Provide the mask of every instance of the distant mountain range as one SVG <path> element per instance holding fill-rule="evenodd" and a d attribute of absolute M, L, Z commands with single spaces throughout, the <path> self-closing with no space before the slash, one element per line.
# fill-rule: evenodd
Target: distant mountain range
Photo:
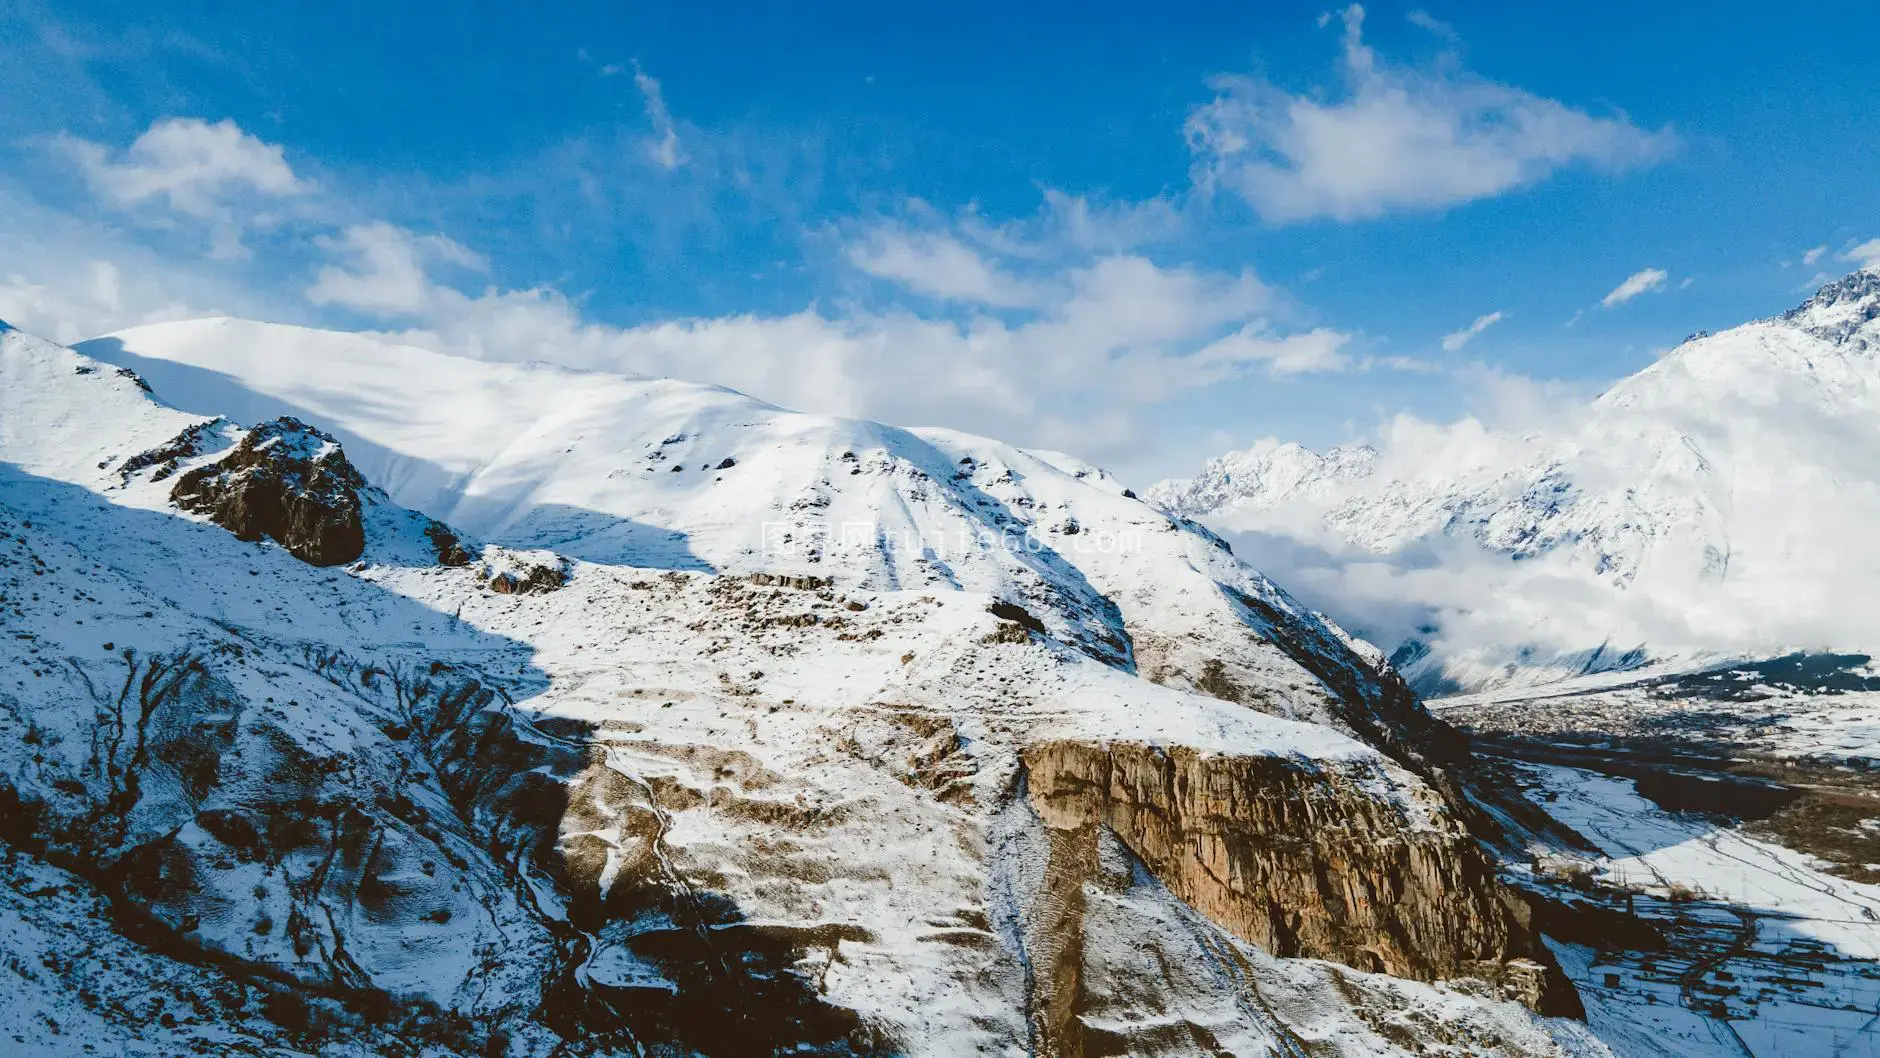
<path fill-rule="evenodd" d="M 1697 334 L 1586 406 L 1534 414 L 1532 423 L 1492 429 L 1474 420 L 1446 426 L 1399 422 L 1375 445 L 1347 445 L 1322 454 L 1272 441 L 1209 461 L 1196 477 L 1157 484 L 1144 497 L 1175 514 L 1204 520 L 1305 599 L 1389 651 L 1419 689 L 1433 693 L 1545 682 L 1619 668 L 1672 668 L 1800 650 L 1870 650 L 1880 644 L 1880 550 L 1871 541 L 1880 503 L 1880 273 L 1864 269 L 1830 283 L 1792 311 L 1715 334 Z"/>

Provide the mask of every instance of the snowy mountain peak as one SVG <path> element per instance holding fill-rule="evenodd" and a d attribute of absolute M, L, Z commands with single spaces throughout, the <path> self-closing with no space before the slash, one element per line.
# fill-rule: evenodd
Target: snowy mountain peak
<path fill-rule="evenodd" d="M 1026 615 L 1014 627 L 1155 682 L 1196 688 L 1281 715 L 1328 723 L 1403 755 L 1447 755 L 1450 743 L 1374 651 L 1296 602 L 1203 530 L 1130 495 L 1103 470 L 1063 453 L 1035 452 L 945 429 L 905 429 L 868 421 L 795 413 L 717 386 L 457 358 L 373 338 L 224 318 L 142 327 L 81 344 L 85 352 L 148 376 L 160 398 L 196 413 L 253 422 L 288 414 L 336 439 L 353 465 L 399 504 L 496 546 L 551 553 L 586 564 L 784 578 L 845 590 L 967 593 Z M 1272 464 L 1273 479 L 1301 485 L 1316 464 L 1329 474 L 1368 458 L 1356 449 L 1326 459 L 1293 445 Z"/>
<path fill-rule="evenodd" d="M 1365 477 L 1374 470 L 1379 452 L 1367 444 L 1340 445 L 1320 454 L 1296 443 L 1265 439 L 1249 448 L 1211 459 L 1194 479 L 1160 481 L 1145 492 L 1145 498 L 1166 510 L 1186 516 L 1206 514 L 1228 506 L 1272 507 L 1297 498 L 1325 498 L 1347 483 Z"/>
<path fill-rule="evenodd" d="M 1867 326 L 1880 318 L 1880 264 L 1858 270 L 1826 284 L 1801 305 L 1783 314 L 1780 319 L 1826 341 L 1842 343 L 1859 334 L 1871 342 L 1873 328 Z"/>

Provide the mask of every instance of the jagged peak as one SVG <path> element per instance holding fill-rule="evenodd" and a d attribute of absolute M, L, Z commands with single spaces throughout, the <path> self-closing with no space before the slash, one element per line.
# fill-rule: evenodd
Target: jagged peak
<path fill-rule="evenodd" d="M 1781 322 L 1796 326 L 1816 337 L 1837 343 L 1845 341 L 1872 321 L 1880 318 L 1880 267 L 1870 266 L 1852 272 L 1822 286 L 1808 300 L 1778 317 Z"/>
<path fill-rule="evenodd" d="M 1784 319 L 1793 318 L 1810 310 L 1855 300 L 1862 300 L 1880 296 L 1880 266 L 1868 266 L 1846 274 L 1823 285 L 1803 303 L 1783 314 Z"/>
<path fill-rule="evenodd" d="M 286 415 L 255 425 L 244 441 L 244 445 L 258 451 L 272 448 L 276 457 L 311 462 L 333 461 L 336 466 L 344 466 L 351 476 L 358 476 L 346 460 L 339 442 L 334 436 L 294 417 Z"/>

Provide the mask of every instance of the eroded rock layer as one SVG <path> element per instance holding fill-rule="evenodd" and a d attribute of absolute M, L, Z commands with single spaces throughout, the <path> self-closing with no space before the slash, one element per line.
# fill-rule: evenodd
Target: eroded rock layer
<path fill-rule="evenodd" d="M 1229 931 L 1277 955 L 1326 958 L 1364 970 L 1423 980 L 1479 977 L 1544 1014 L 1579 1014 L 1578 1000 L 1531 928 L 1526 907 L 1496 881 L 1491 864 L 1465 832 L 1440 812 L 1414 823 L 1401 805 L 1332 774 L 1278 757 L 1210 754 L 1190 748 L 1058 741 L 1035 746 L 1025 753 L 1029 799 L 1047 825 L 1056 831 L 1078 833 L 1107 827 L 1174 893 Z M 1070 874 L 1060 884 L 1079 884 L 1074 863 L 1059 855 L 1053 869 Z"/>

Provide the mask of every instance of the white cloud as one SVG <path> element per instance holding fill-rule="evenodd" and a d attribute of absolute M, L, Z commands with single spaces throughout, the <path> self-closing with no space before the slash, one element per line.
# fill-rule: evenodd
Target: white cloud
<path fill-rule="evenodd" d="M 997 252 L 1017 257 L 1045 257 L 1072 251 L 1091 253 L 1120 252 L 1167 240 L 1183 232 L 1187 222 L 1181 201 L 1164 195 L 1136 202 L 1070 194 L 1054 188 L 1044 188 L 1044 204 L 1035 218 L 992 224 L 970 208 L 958 222 L 961 233 Z"/>
<path fill-rule="evenodd" d="M 1855 262 L 1862 268 L 1880 268 L 1880 238 L 1874 238 L 1851 248 L 1842 255 L 1844 259 Z"/>
<path fill-rule="evenodd" d="M 1819 245 L 1804 252 L 1801 258 L 1803 265 L 1814 265 L 1827 251 L 1828 247 L 1825 245 Z"/>
<path fill-rule="evenodd" d="M 482 258 L 446 237 L 435 235 L 419 236 L 381 220 L 348 228 L 338 238 L 318 237 L 315 244 L 347 263 L 323 267 L 305 295 L 313 305 L 337 306 L 379 317 L 420 316 L 437 309 L 447 289 L 432 282 L 428 268 L 434 262 L 482 271 L 487 266 Z"/>
<path fill-rule="evenodd" d="M 1609 308 L 1627 302 L 1643 294 L 1660 290 L 1664 287 L 1668 279 L 1668 275 L 1664 270 L 1656 268 L 1647 268 L 1631 275 L 1600 300 L 1601 306 Z"/>
<path fill-rule="evenodd" d="M 1467 328 L 1445 335 L 1441 342 L 1442 348 L 1448 352 L 1458 351 L 1465 347 L 1472 339 L 1503 319 L 1505 314 L 1499 310 L 1477 317 Z"/>
<path fill-rule="evenodd" d="M 139 324 L 228 313 L 288 321 L 304 318 L 296 304 L 276 302 L 255 289 L 251 270 L 190 255 L 185 259 L 154 251 L 110 224 L 47 207 L 0 180 L 0 320 L 65 343 Z"/>
<path fill-rule="evenodd" d="M 317 304 L 342 306 L 389 321 L 397 339 L 456 354 L 496 360 L 546 359 L 571 366 L 720 383 L 796 409 L 909 423 L 941 423 L 1034 445 L 1081 451 L 1095 458 L 1141 454 L 1146 409 L 1187 391 L 1255 373 L 1276 377 L 1344 368 L 1348 335 L 1328 328 L 1288 334 L 1258 317 L 1275 306 L 1277 294 L 1252 274 L 1161 266 L 1140 256 L 1113 253 L 1068 266 L 1054 263 L 1029 282 L 1034 296 L 1005 318 L 972 313 L 959 320 L 923 318 L 898 307 L 854 308 L 836 317 L 814 308 L 785 315 L 682 319 L 626 328 L 584 320 L 576 301 L 550 287 L 465 293 L 432 277 L 433 268 L 475 263 L 473 256 L 447 239 L 418 235 L 383 223 L 358 226 L 320 245 L 338 260 L 324 268 L 306 296 Z M 969 262 L 957 273 L 910 269 L 928 287 L 955 280 L 963 291 L 984 296 Z"/>
<path fill-rule="evenodd" d="M 635 83 L 643 96 L 646 115 L 653 126 L 655 136 L 647 144 L 648 155 L 660 167 L 669 171 L 677 169 L 685 160 L 674 120 L 664 100 L 660 82 L 644 72 L 636 60 L 632 67 Z"/>
<path fill-rule="evenodd" d="M 888 330 L 939 355 L 919 369 L 927 374 L 954 372 L 1021 395 L 1026 407 L 1049 404 L 1065 394 L 1095 394 L 1130 413 L 1187 390 L 1259 371 L 1272 377 L 1345 368 L 1340 349 L 1349 337 L 1329 329 L 1283 334 L 1262 316 L 1279 307 L 1280 296 L 1249 271 L 1228 272 L 1162 264 L 1113 247 L 1153 239 L 1178 220 L 1166 199 L 1136 205 L 1094 201 L 1049 190 L 1037 217 L 993 225 L 969 209 L 952 225 L 920 202 L 909 202 L 906 221 L 878 224 L 855 237 L 844 250 L 850 265 L 919 295 L 951 301 L 973 313 L 1000 309 L 998 319 L 973 315 L 958 324 L 913 319 L 897 308 L 851 314 L 847 322 L 852 335 Z"/>
<path fill-rule="evenodd" d="M 1431 375 L 1443 373 L 1449 369 L 1446 365 L 1439 363 L 1401 355 L 1380 356 L 1363 361 L 1363 367 L 1378 367 L 1406 373 Z"/>
<path fill-rule="evenodd" d="M 210 123 L 198 118 L 169 118 L 155 122 L 118 158 L 100 144 L 64 134 L 54 139 L 54 147 L 77 165 L 93 192 L 108 204 L 123 209 L 161 205 L 176 213 L 210 223 L 217 257 L 244 256 L 240 238 L 247 219 L 238 216 L 231 203 L 243 197 L 264 198 L 299 195 L 311 191 L 314 185 L 293 173 L 281 147 L 267 143 L 241 130 L 231 119 Z"/>
<path fill-rule="evenodd" d="M 1032 285 L 1005 272 L 998 263 L 949 235 L 882 227 L 847 248 L 848 262 L 869 275 L 894 281 L 921 295 L 998 307 L 1020 307 L 1037 304 L 1044 294 Z"/>
<path fill-rule="evenodd" d="M 1291 94 L 1257 77 L 1223 76 L 1212 81 L 1218 97 L 1192 112 L 1185 126 L 1199 187 L 1222 188 L 1242 196 L 1269 222 L 1286 223 L 1321 217 L 1350 221 L 1398 210 L 1441 208 L 1534 184 L 1567 165 L 1582 164 L 1613 170 L 1649 163 L 1665 155 L 1676 143 L 1672 132 L 1642 130 L 1622 114 L 1599 118 L 1561 103 L 1442 64 L 1427 72 L 1395 67 L 1380 59 L 1362 40 L 1363 9 L 1355 4 L 1343 11 L 1342 93 Z"/>
<path fill-rule="evenodd" d="M 1352 338 L 1349 334 L 1326 328 L 1278 337 L 1267 335 L 1263 324 L 1252 324 L 1206 346 L 1192 357 L 1197 369 L 1205 373 L 1220 372 L 1223 378 L 1235 369 L 1252 364 L 1264 364 L 1272 375 L 1279 377 L 1297 374 L 1342 371 L 1351 366 L 1351 361 L 1342 351 Z"/>
<path fill-rule="evenodd" d="M 1880 637 L 1880 611 L 1872 592 L 1880 561 L 1861 536 L 1880 514 L 1880 489 L 1868 470 L 1880 449 L 1880 420 L 1867 396 L 1852 392 L 1824 402 L 1814 376 L 1771 361 L 1742 360 L 1742 372 L 1724 378 L 1673 360 L 1662 362 L 1622 400 L 1589 400 L 1591 394 L 1487 371 L 1471 380 L 1470 415 L 1445 424 L 1399 414 L 1369 437 L 1381 453 L 1373 478 L 1271 510 L 1242 509 L 1216 520 L 1241 554 L 1301 597 L 1388 649 L 1413 635 L 1491 678 L 1502 662 L 1543 663 L 1554 652 L 1570 657 L 1604 644 L 1621 649 L 1645 642 L 1657 653 L 1700 651 L 1766 656 L 1793 650 L 1869 650 Z M 1572 479 L 1571 513 L 1558 521 L 1490 518 L 1484 508 L 1459 514 L 1446 497 L 1493 497 L 1491 508 L 1519 494 L 1509 483 L 1541 483 L 1562 470 Z M 1524 543 L 1537 525 L 1553 550 L 1515 562 L 1480 543 Z"/>
<path fill-rule="evenodd" d="M 1406 14 L 1406 20 L 1417 27 L 1424 29 L 1450 43 L 1460 43 L 1460 36 L 1450 24 L 1436 18 L 1423 9 L 1414 9 Z"/>
<path fill-rule="evenodd" d="M 1115 255 L 1104 257 L 1069 274 L 1070 296 L 1031 327 L 1054 341 L 1090 349 L 1111 350 L 1164 345 L 1195 339 L 1225 325 L 1243 321 L 1274 304 L 1274 292 L 1248 271 L 1232 274 L 1204 271 L 1190 267 L 1162 267 L 1140 256 Z"/>
<path fill-rule="evenodd" d="M 78 261 L 50 276 L 43 267 L 34 279 L 17 273 L 0 276 L 0 319 L 33 333 L 67 344 L 126 326 L 203 316 L 210 312 L 173 298 L 145 282 L 128 282 L 117 264 L 107 260 Z"/>

